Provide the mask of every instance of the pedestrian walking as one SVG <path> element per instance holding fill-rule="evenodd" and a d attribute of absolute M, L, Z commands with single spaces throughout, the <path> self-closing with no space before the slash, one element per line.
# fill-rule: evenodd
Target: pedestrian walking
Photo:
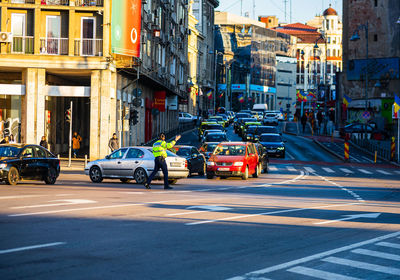
<path fill-rule="evenodd" d="M 307 118 L 306 114 L 303 114 L 302 118 L 301 116 L 301 122 L 303 130 L 303 134 L 305 131 L 306 124 L 307 122 Z"/>
<path fill-rule="evenodd" d="M 168 172 L 167 165 L 165 159 L 167 157 L 167 153 L 166 150 L 172 148 L 181 137 L 180 135 L 177 135 L 174 140 L 169 143 L 168 144 L 165 140 L 165 134 L 161 133 L 158 141 L 156 141 L 153 145 L 153 149 L 152 147 L 154 158 L 155 156 L 154 163 L 154 169 L 150 176 L 145 184 L 146 189 L 150 189 L 150 184 L 154 177 L 161 167 L 161 171 L 162 170 L 164 178 L 164 189 L 173 189 L 173 188 L 169 186 L 168 179 Z"/>
<path fill-rule="evenodd" d="M 74 132 L 72 139 L 72 144 L 73 154 L 74 158 L 76 158 L 79 150 L 80 148 L 80 143 L 82 140 L 81 136 L 76 132 Z"/>
<path fill-rule="evenodd" d="M 42 136 L 41 140 L 39 145 L 47 149 L 48 149 L 48 143 L 46 137 L 47 136 Z"/>
<path fill-rule="evenodd" d="M 10 136 L 9 143 L 13 144 L 16 143 L 15 138 L 13 134 L 10 134 Z"/>
<path fill-rule="evenodd" d="M 115 150 L 119 149 L 119 143 L 116 133 L 113 133 L 113 135 L 111 139 L 110 137 L 109 143 L 108 145 L 111 150 L 111 152 L 115 151 Z"/>

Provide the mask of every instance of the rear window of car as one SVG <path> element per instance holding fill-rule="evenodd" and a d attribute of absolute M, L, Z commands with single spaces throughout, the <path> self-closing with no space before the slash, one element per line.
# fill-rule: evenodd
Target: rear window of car
<path fill-rule="evenodd" d="M 278 135 L 263 135 L 260 137 L 260 141 L 263 142 L 282 142 L 282 138 Z"/>
<path fill-rule="evenodd" d="M 226 140 L 226 136 L 225 135 L 217 134 L 208 134 L 206 137 L 206 142 L 217 142 Z"/>
<path fill-rule="evenodd" d="M 245 155 L 246 151 L 246 146 L 244 145 L 218 145 L 215 149 L 213 153 L 213 154 L 218 155 L 234 156 L 237 155 Z"/>
<path fill-rule="evenodd" d="M 220 125 L 207 125 L 206 124 L 205 129 L 209 130 L 210 129 L 214 129 L 223 130 L 223 127 Z"/>
<path fill-rule="evenodd" d="M 273 127 L 261 127 L 257 129 L 257 133 L 261 134 L 262 133 L 276 133 L 277 131 L 277 129 Z"/>
<path fill-rule="evenodd" d="M 177 152 L 176 151 L 176 155 L 180 156 L 185 157 L 190 155 L 190 150 L 192 149 L 188 148 L 179 148 Z"/>
<path fill-rule="evenodd" d="M 266 114 L 265 117 L 271 118 L 275 118 L 276 116 L 276 114 Z"/>

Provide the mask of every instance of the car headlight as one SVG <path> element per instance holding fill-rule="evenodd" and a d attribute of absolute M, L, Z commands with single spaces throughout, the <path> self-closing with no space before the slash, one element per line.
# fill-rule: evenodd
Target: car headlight
<path fill-rule="evenodd" d="M 215 162 L 211 161 L 208 161 L 207 164 L 209 166 L 215 166 Z"/>
<path fill-rule="evenodd" d="M 284 150 L 286 148 L 284 147 L 279 147 L 276 149 L 280 150 Z"/>
<path fill-rule="evenodd" d="M 7 164 L 6 163 L 2 163 L 1 165 L 0 163 L 0 169 L 3 169 L 7 167 Z"/>
<path fill-rule="evenodd" d="M 236 162 L 232 165 L 235 166 L 243 166 L 243 162 Z"/>

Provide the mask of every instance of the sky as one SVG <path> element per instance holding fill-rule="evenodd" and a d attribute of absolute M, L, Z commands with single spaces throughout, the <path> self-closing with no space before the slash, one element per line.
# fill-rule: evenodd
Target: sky
<path fill-rule="evenodd" d="M 305 23 L 309 20 L 313 19 L 315 15 L 320 14 L 331 5 L 338 13 L 341 18 L 342 12 L 342 0 L 269 0 L 219 0 L 220 6 L 215 10 L 228 12 L 239 15 L 241 14 L 241 1 L 242 5 L 243 17 L 247 11 L 251 19 L 253 17 L 253 1 L 255 4 L 255 15 L 257 19 L 259 15 L 273 15 L 277 16 L 280 22 L 290 22 L 290 1 L 292 6 L 292 23 L 296 22 Z M 285 21 L 285 6 L 284 2 L 287 2 L 286 17 Z"/>

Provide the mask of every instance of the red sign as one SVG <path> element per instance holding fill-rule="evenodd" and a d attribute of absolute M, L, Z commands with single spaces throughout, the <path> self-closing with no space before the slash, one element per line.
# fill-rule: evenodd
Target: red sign
<path fill-rule="evenodd" d="M 161 112 L 165 112 L 165 109 L 166 91 L 158 91 L 154 93 L 154 103 L 153 108 L 155 108 L 159 110 Z"/>

